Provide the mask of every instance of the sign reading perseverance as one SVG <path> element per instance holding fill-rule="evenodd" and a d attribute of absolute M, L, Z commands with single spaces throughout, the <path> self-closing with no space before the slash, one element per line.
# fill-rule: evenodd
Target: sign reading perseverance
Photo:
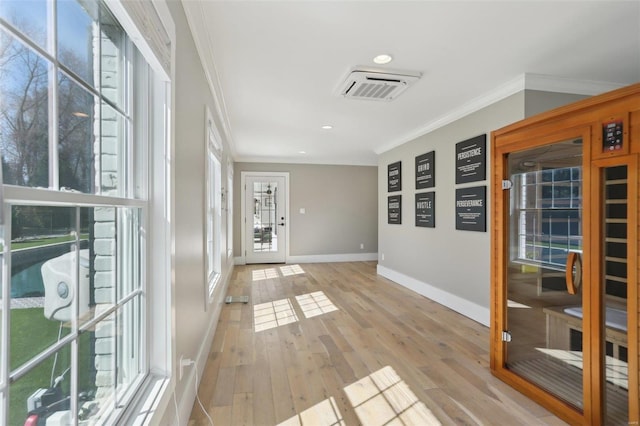
<path fill-rule="evenodd" d="M 486 134 L 483 134 L 456 144 L 456 184 L 469 183 L 467 182 L 481 181 L 486 179 Z"/>
<path fill-rule="evenodd" d="M 456 189 L 456 229 L 459 230 L 486 232 L 486 186 L 473 187 Z"/>

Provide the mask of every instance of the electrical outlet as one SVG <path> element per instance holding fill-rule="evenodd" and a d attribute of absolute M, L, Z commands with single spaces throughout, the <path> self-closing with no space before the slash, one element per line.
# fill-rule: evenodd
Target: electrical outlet
<path fill-rule="evenodd" d="M 360 243 L 360 249 L 364 249 L 364 244 L 362 243 Z"/>
<path fill-rule="evenodd" d="M 183 355 L 180 356 L 179 367 L 179 380 L 182 380 L 183 372 Z"/>
<path fill-rule="evenodd" d="M 182 380 L 184 367 L 187 367 L 193 364 L 194 362 L 192 359 L 188 358 L 184 358 L 183 354 L 182 356 L 181 354 L 179 365 L 179 380 Z"/>
<path fill-rule="evenodd" d="M 381 255 L 381 260 L 384 261 L 385 259 L 385 255 L 383 252 Z"/>

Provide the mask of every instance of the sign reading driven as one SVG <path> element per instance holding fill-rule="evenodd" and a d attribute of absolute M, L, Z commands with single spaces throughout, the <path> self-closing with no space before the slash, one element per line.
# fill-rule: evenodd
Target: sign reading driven
<path fill-rule="evenodd" d="M 415 160 L 415 174 L 416 178 L 415 185 L 415 189 L 420 189 L 431 188 L 435 186 L 435 150 L 416 157 Z"/>
<path fill-rule="evenodd" d="M 481 181 L 486 179 L 486 134 L 484 134 L 456 144 L 456 184 L 469 183 L 467 182 Z"/>

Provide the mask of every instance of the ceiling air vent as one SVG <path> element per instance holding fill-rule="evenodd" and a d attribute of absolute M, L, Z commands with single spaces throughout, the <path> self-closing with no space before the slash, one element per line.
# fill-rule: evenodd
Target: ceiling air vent
<path fill-rule="evenodd" d="M 390 101 L 394 99 L 420 78 L 421 74 L 417 72 L 384 70 L 379 70 L 364 68 L 356 68 L 348 75 L 346 80 L 338 87 L 338 94 L 347 98 L 367 100 Z"/>

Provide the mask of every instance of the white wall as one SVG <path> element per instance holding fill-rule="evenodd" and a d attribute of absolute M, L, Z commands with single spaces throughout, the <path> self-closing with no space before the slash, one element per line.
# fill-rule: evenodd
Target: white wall
<path fill-rule="evenodd" d="M 366 258 L 375 259 L 378 241 L 377 228 L 378 217 L 377 202 L 377 166 L 314 165 L 310 164 L 283 164 L 235 163 L 234 206 L 236 212 L 240 212 L 242 192 L 240 182 L 241 171 L 252 171 L 288 172 L 290 177 L 290 241 L 289 254 L 292 262 L 326 261 L 330 259 L 343 259 L 354 260 Z M 244 222 L 238 216 L 235 222 L 234 239 L 234 251 L 236 256 L 241 256 L 241 226 Z M 300 208 L 305 208 L 305 214 L 300 214 Z"/>
<path fill-rule="evenodd" d="M 528 90 L 515 94 L 441 128 L 384 153 L 379 156 L 378 195 L 379 273 L 485 325 L 489 325 L 490 307 L 490 248 L 491 167 L 490 132 L 531 115 L 564 105 L 586 96 Z M 435 191 L 435 228 L 425 228 L 415 227 L 415 156 L 435 150 L 436 188 L 419 192 Z M 460 185 L 455 185 L 455 144 L 483 133 L 487 135 L 487 180 Z M 487 220 L 487 232 L 460 231 L 455 229 L 455 189 L 482 185 L 487 186 L 486 214 Z M 387 193 L 387 165 L 402 160 L 402 225 L 387 225 L 387 196 L 401 193 Z"/>
<path fill-rule="evenodd" d="M 175 197 L 173 201 L 175 208 L 175 265 L 174 274 L 175 286 L 173 306 L 175 318 L 175 331 L 172 346 L 175 358 L 173 370 L 177 380 L 180 357 L 194 359 L 198 364 L 198 371 L 202 374 L 226 291 L 226 285 L 233 265 L 226 262 L 226 214 L 222 216 L 221 252 L 225 255 L 222 265 L 222 281 L 215 294 L 213 303 L 206 306 L 205 288 L 204 215 L 206 169 L 205 160 L 205 105 L 212 111 L 216 110 L 213 97 L 209 88 L 181 3 L 177 2 L 167 2 L 176 27 L 175 70 L 173 81 L 173 109 L 175 116 L 174 130 L 175 156 L 173 160 L 175 169 Z M 183 379 L 177 381 L 175 391 L 176 401 L 180 411 L 180 424 L 186 424 L 195 398 L 194 388 L 195 372 L 194 367 L 186 367 Z M 174 404 L 168 405 L 161 424 L 176 424 Z M 229 146 L 223 140 L 224 152 L 222 163 L 223 187 L 226 183 Z"/>

